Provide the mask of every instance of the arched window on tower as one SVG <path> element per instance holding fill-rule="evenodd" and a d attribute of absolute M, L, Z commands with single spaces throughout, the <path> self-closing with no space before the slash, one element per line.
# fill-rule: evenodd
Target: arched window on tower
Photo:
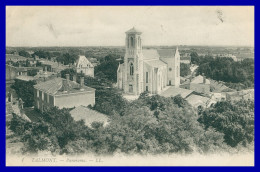
<path fill-rule="evenodd" d="M 132 37 L 130 38 L 131 46 L 132 47 L 134 47 L 134 38 Z"/>
<path fill-rule="evenodd" d="M 134 67 L 132 62 L 130 65 L 130 75 L 133 75 L 134 73 Z"/>
<path fill-rule="evenodd" d="M 141 39 L 142 38 L 138 37 L 138 46 L 141 47 Z"/>

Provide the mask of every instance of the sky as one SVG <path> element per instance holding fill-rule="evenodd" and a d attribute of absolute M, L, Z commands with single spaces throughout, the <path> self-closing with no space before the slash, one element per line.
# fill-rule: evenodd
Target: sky
<path fill-rule="evenodd" d="M 46 6 L 6 6 L 6 46 L 31 46 L 35 47 L 40 46 L 124 46 L 125 42 L 125 32 L 134 27 L 142 32 L 143 45 L 150 46 L 166 45 L 170 46 L 175 45 L 195 45 L 218 46 L 254 46 L 254 7 L 250 6 L 137 6 L 122 6 L 118 7 L 112 6 Z"/>

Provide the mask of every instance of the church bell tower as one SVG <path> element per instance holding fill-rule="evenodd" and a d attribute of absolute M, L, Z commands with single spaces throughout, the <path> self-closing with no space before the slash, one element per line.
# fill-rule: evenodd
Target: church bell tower
<path fill-rule="evenodd" d="M 133 27 L 133 28 L 129 30 L 126 33 L 125 31 L 126 35 L 125 45 L 126 51 L 124 59 L 124 68 L 125 66 L 124 73 L 125 74 L 124 78 L 126 78 L 124 85 L 124 92 L 129 94 L 138 95 L 143 92 L 143 64 L 142 45 L 142 41 L 141 36 L 142 32 L 139 31 Z"/>

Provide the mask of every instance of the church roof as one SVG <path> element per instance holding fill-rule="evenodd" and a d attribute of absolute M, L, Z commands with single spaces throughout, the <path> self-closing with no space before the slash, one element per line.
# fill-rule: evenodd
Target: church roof
<path fill-rule="evenodd" d="M 161 58 L 174 58 L 175 56 L 175 54 L 176 50 L 174 49 L 161 49 L 157 50 L 159 55 L 160 55 Z"/>
<path fill-rule="evenodd" d="M 146 61 L 147 60 L 154 60 L 159 59 L 160 56 L 159 55 L 157 51 L 158 50 L 152 49 L 143 49 L 142 51 L 143 55 L 143 59 Z"/>
<path fill-rule="evenodd" d="M 129 30 L 125 32 L 127 33 L 142 33 L 142 32 L 138 30 L 134 27 Z"/>
<path fill-rule="evenodd" d="M 80 67 L 81 64 L 84 68 L 85 67 L 89 65 L 91 67 L 93 67 L 92 63 L 84 56 L 80 55 L 76 62 L 76 67 Z"/>
<path fill-rule="evenodd" d="M 166 66 L 166 63 L 162 62 L 164 61 L 158 60 L 148 60 L 150 61 L 146 61 L 144 62 L 151 66 L 157 68 L 164 66 Z"/>

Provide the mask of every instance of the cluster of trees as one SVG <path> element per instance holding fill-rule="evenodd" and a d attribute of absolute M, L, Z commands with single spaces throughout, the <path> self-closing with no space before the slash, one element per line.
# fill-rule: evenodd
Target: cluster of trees
<path fill-rule="evenodd" d="M 78 55 L 74 53 L 67 53 L 63 54 L 57 57 L 56 60 L 56 61 L 60 62 L 65 65 L 72 64 L 74 64 L 78 58 Z"/>
<path fill-rule="evenodd" d="M 36 81 L 26 81 L 15 79 L 15 80 L 14 84 L 10 87 L 13 88 L 15 90 L 18 96 L 18 98 L 21 98 L 24 102 L 24 107 L 32 107 L 34 102 L 34 87 L 33 87 L 36 83 Z"/>
<path fill-rule="evenodd" d="M 199 117 L 198 121 L 204 125 L 205 129 L 211 127 L 215 129 L 215 130 L 224 134 L 224 138 L 225 142 L 230 146 L 234 147 L 241 143 L 244 146 L 253 142 L 254 138 L 254 102 L 249 100 L 240 100 L 239 102 L 233 103 L 226 101 L 218 102 L 213 106 L 199 113 Z"/>
<path fill-rule="evenodd" d="M 254 85 L 254 60 L 252 59 L 245 59 L 242 61 L 235 62 L 232 58 L 227 58 L 219 57 L 213 58 L 212 56 L 208 56 L 202 57 L 203 56 L 198 56 L 197 53 L 191 53 L 191 62 L 195 64 L 199 65 L 198 72 L 198 74 L 204 74 L 205 76 L 218 81 L 222 81 L 227 83 L 227 84 L 233 88 L 241 87 L 244 88 L 253 87 Z"/>
<path fill-rule="evenodd" d="M 119 60 L 116 59 L 121 59 L 123 58 L 119 55 L 111 54 L 108 55 L 103 58 L 105 59 L 101 59 L 100 62 L 101 62 L 100 65 L 96 66 L 95 69 L 95 75 L 102 75 L 108 80 L 112 81 L 114 83 L 118 82 L 117 81 L 117 71 L 119 63 L 122 63 L 122 60 L 117 61 Z"/>
<path fill-rule="evenodd" d="M 25 57 L 30 58 L 31 56 L 27 51 L 23 50 L 22 50 L 18 52 L 19 55 Z"/>
<path fill-rule="evenodd" d="M 189 64 L 181 63 L 180 64 L 180 76 L 184 77 L 191 74 L 190 65 Z"/>
<path fill-rule="evenodd" d="M 39 50 L 35 51 L 32 55 L 32 57 L 38 56 L 39 58 L 48 59 L 50 60 L 51 58 L 51 53 L 47 51 Z"/>
<path fill-rule="evenodd" d="M 85 126 L 83 121 L 74 121 L 70 114 L 69 109 L 59 109 L 55 107 L 48 109 L 41 114 L 39 122 L 35 123 L 28 122 L 16 116 L 12 120 L 10 124 L 10 129 L 21 136 L 21 140 L 25 143 L 23 151 L 33 153 L 44 150 L 60 154 L 79 154 L 84 153 L 111 154 L 117 153 L 136 154 L 187 153 L 197 152 L 204 153 L 208 153 L 216 151 L 228 151 L 241 143 L 243 147 L 252 142 L 254 138 L 253 131 L 253 117 L 254 107 L 251 102 L 237 102 L 233 103 L 227 102 L 222 102 L 207 109 L 201 109 L 200 114 L 196 113 L 192 107 L 184 99 L 179 96 L 168 98 L 162 97 L 158 95 L 150 96 L 146 93 L 142 93 L 137 100 L 130 102 L 125 102 L 125 106 L 119 106 L 115 109 L 110 109 L 113 104 L 119 105 L 122 103 L 119 97 L 114 97 L 113 102 L 110 102 L 106 105 L 101 102 L 96 102 L 97 106 L 102 106 L 102 112 L 108 114 L 108 111 L 113 112 L 110 116 L 110 124 L 104 128 L 102 123 L 93 122 L 91 127 Z M 104 93 L 103 98 L 107 100 L 112 96 Z"/>

